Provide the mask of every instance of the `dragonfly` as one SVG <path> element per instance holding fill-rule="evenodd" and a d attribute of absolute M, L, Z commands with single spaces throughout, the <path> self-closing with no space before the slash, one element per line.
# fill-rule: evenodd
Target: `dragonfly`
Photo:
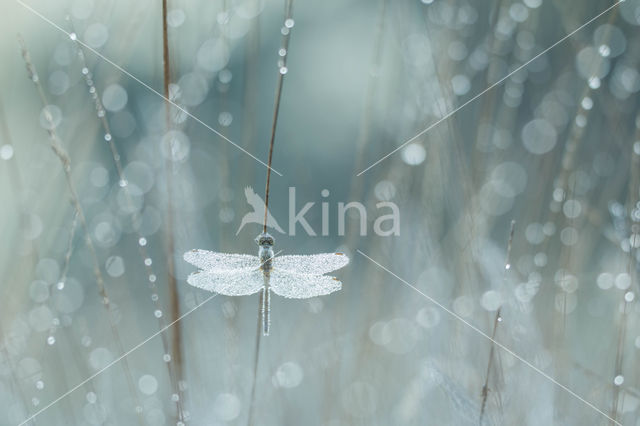
<path fill-rule="evenodd" d="M 286 298 L 303 299 L 330 294 L 341 289 L 342 284 L 336 277 L 324 275 L 348 265 L 349 258 L 342 253 L 327 253 L 308 255 L 296 255 L 274 256 L 274 239 L 270 234 L 263 232 L 257 236 L 255 240 L 259 247 L 258 256 L 243 254 L 230 254 L 198 249 L 187 251 L 183 259 L 201 270 L 188 275 L 187 283 L 195 287 L 229 296 L 243 296 L 261 292 L 261 326 L 263 335 L 268 336 L 270 329 L 270 292 Z"/>

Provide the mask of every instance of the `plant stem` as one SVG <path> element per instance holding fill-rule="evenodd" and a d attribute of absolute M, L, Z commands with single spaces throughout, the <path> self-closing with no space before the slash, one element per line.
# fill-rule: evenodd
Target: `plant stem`
<path fill-rule="evenodd" d="M 279 53 L 281 58 L 278 63 L 278 77 L 274 105 L 273 117 L 270 136 L 267 173 L 266 177 L 265 192 L 265 207 L 263 227 L 263 233 L 267 232 L 267 226 L 269 195 L 272 159 L 273 155 L 275 136 L 279 111 L 284 77 L 287 72 L 286 63 L 291 30 L 293 26 L 292 15 L 292 0 L 285 0 L 284 24 L 281 30 L 282 35 L 281 48 Z M 266 330 L 265 319 L 268 325 L 268 313 L 269 289 L 265 285 L 265 289 L 261 292 L 259 305 L 258 326 L 256 340 L 255 358 L 254 367 L 254 377 L 251 394 L 248 421 L 248 425 L 252 425 L 255 401 L 255 396 L 259 359 L 261 336 Z"/>
<path fill-rule="evenodd" d="M 131 213 L 131 219 L 137 240 L 138 241 L 144 238 L 140 231 L 141 220 L 140 215 L 134 204 L 128 182 L 122 164 L 121 157 L 116 145 L 107 114 L 102 104 L 100 93 L 94 82 L 92 74 L 89 70 L 83 45 L 76 39 L 77 53 L 86 83 L 95 105 L 96 112 L 108 143 L 122 190 L 124 194 L 128 209 Z M 163 306 L 158 295 L 158 291 L 155 279 L 156 275 L 148 254 L 147 247 L 136 243 L 148 279 L 148 283 L 155 309 L 162 310 Z M 168 373 L 170 381 L 177 394 L 179 387 L 173 369 L 176 360 L 172 358 L 170 362 L 163 361 L 167 366 Z M 170 354 L 171 348 L 166 334 L 162 332 L 161 337 L 163 348 L 163 354 Z M 165 315 L 158 318 L 158 329 L 164 329 L 166 325 Z M 182 412 L 182 400 L 177 401 L 178 412 Z M 76 34 L 71 19 L 67 18 L 73 34 Z M 67 273 L 62 273 L 63 279 Z M 74 224 L 78 220 L 74 218 Z M 67 260 L 65 266 L 69 265 Z M 71 255 L 70 250 L 67 255 Z"/>
<path fill-rule="evenodd" d="M 167 195 L 166 241 L 167 249 L 167 274 L 171 321 L 176 321 L 180 316 L 180 310 L 177 284 L 175 276 L 175 265 L 174 258 L 175 244 L 173 232 L 174 225 L 173 206 L 172 208 L 173 195 L 172 176 L 174 171 L 171 142 L 168 138 L 164 138 L 169 145 L 167 151 L 169 153 L 165 162 Z M 171 130 L 171 103 L 167 101 L 170 97 L 170 83 L 171 79 L 168 31 L 168 0 L 162 0 L 162 30 L 163 52 L 163 89 L 165 101 L 165 121 L 167 133 Z M 183 397 L 180 382 L 182 375 L 182 341 L 181 324 L 177 323 L 172 334 L 171 354 L 178 397 L 177 405 L 177 417 L 180 422 L 184 422 L 183 407 Z"/>
<path fill-rule="evenodd" d="M 55 130 L 50 113 L 45 108 L 45 118 L 49 124 L 49 139 L 51 148 L 60 161 L 63 169 L 72 204 L 85 234 L 85 242 L 93 261 L 93 271 L 96 281 L 98 292 L 102 299 L 102 303 L 106 310 L 111 331 L 119 354 L 125 353 L 123 345 L 112 313 L 111 302 L 106 289 L 100 266 L 87 221 L 71 176 L 71 164 L 69 156 L 61 145 L 60 140 Z M 33 82 L 37 90 L 44 108 L 48 105 L 44 91 L 39 81 L 39 77 L 23 40 L 19 35 L 18 39 L 29 77 Z M 142 414 L 140 401 L 135 388 L 132 374 L 127 359 L 123 358 L 123 367 L 130 392 L 134 400 L 138 421 L 141 425 L 145 424 Z"/>
<path fill-rule="evenodd" d="M 488 384 L 492 368 L 495 349 L 495 345 L 492 343 L 491 345 L 488 362 L 485 380 L 482 390 L 482 400 L 479 421 L 479 425 L 481 426 L 485 411 L 489 391 Z M 506 259 L 503 274 L 503 288 L 505 287 L 507 279 L 507 272 L 511 269 L 510 257 L 515 226 L 515 220 L 511 220 L 509 237 L 507 245 Z M 494 321 L 493 329 L 491 337 L 491 341 L 495 340 L 497 329 L 499 324 L 502 320 L 501 313 L 501 308 L 498 308 Z"/>
<path fill-rule="evenodd" d="M 286 0 L 285 5 L 285 20 L 282 29 L 282 33 L 281 52 L 284 52 L 278 64 L 279 69 L 275 97 L 272 123 L 270 137 L 268 159 L 268 165 L 265 188 L 265 207 L 263 227 L 263 233 L 267 232 L 267 224 L 269 195 L 272 159 L 273 153 L 276 130 L 281 98 L 284 77 L 288 70 L 286 66 L 288 53 L 288 49 L 291 31 L 291 27 L 287 27 L 287 23 L 291 22 L 292 4 L 292 0 Z"/>

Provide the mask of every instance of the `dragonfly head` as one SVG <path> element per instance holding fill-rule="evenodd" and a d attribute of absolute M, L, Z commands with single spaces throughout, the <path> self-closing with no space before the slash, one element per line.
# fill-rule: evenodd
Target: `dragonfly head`
<path fill-rule="evenodd" d="M 262 233 L 257 236 L 255 240 L 257 244 L 261 247 L 272 247 L 274 244 L 274 239 L 270 234 L 266 233 Z"/>

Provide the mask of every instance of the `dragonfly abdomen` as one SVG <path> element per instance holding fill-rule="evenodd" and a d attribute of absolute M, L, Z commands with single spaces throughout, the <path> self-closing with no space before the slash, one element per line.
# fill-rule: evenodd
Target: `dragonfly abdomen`
<path fill-rule="evenodd" d="M 264 285 L 261 296 L 262 302 L 261 309 L 262 323 L 263 335 L 268 337 L 270 329 L 270 299 L 269 276 L 268 271 L 265 271 L 264 278 Z"/>

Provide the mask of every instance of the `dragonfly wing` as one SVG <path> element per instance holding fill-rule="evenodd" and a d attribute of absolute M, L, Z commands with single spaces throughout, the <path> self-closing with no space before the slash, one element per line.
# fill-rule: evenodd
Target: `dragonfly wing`
<path fill-rule="evenodd" d="M 324 253 L 312 255 L 298 255 L 276 256 L 273 261 L 273 266 L 281 270 L 299 274 L 321 275 L 341 268 L 345 266 L 349 263 L 349 258 L 345 255 L 341 253 Z"/>
<path fill-rule="evenodd" d="M 206 271 L 214 270 L 219 271 L 230 271 L 251 268 L 256 268 L 260 263 L 257 256 L 242 254 L 235 254 L 219 253 L 206 250 L 194 249 L 189 251 L 185 252 L 183 256 L 184 260 Z"/>
<path fill-rule="evenodd" d="M 261 290 L 264 285 L 264 278 L 262 270 L 255 268 L 232 271 L 201 271 L 188 275 L 187 282 L 192 286 L 213 292 L 229 296 L 240 296 L 253 294 Z"/>
<path fill-rule="evenodd" d="M 270 272 L 270 287 L 273 292 L 281 296 L 288 298 L 302 299 L 329 294 L 334 292 L 340 290 L 342 286 L 339 280 L 331 276 L 317 275 L 300 274 L 274 268 Z"/>

